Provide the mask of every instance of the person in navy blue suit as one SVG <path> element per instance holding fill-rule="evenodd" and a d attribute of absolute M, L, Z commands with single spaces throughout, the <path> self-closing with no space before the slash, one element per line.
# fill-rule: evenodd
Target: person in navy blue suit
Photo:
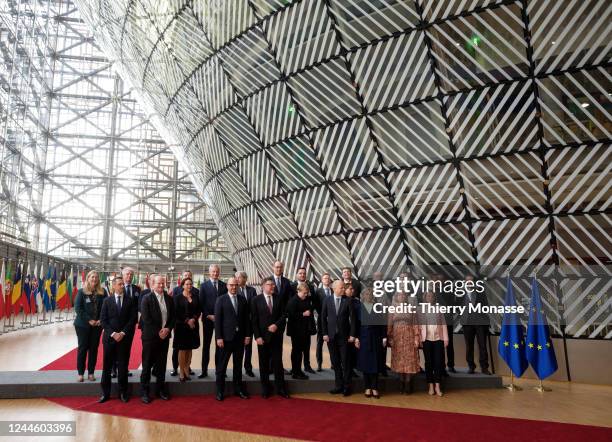
<path fill-rule="evenodd" d="M 348 348 L 349 344 L 354 342 L 357 331 L 354 310 L 351 300 L 344 295 L 345 289 L 345 283 L 341 280 L 337 280 L 332 284 L 333 296 L 325 298 L 322 308 L 322 316 L 323 340 L 327 342 L 331 360 L 335 374 L 335 388 L 330 391 L 331 394 L 337 394 L 341 393 L 345 396 L 350 396 L 351 370 L 350 361 Z"/>
<path fill-rule="evenodd" d="M 282 397 L 289 398 L 284 381 L 284 371 L 282 362 L 283 346 L 283 334 L 286 324 L 286 304 L 280 296 L 275 291 L 273 277 L 267 277 L 262 282 L 262 293 L 254 298 L 251 303 L 251 314 L 253 333 L 258 347 L 260 376 L 263 398 L 268 398 L 271 392 L 269 377 L 271 370 L 274 375 L 277 394 Z"/>
<path fill-rule="evenodd" d="M 173 371 L 169 374 L 172 376 L 178 376 L 179 358 L 179 352 L 178 348 L 174 347 L 172 354 L 172 361 Z M 174 288 L 172 292 L 172 296 L 175 301 L 178 296 L 183 294 L 183 287 L 181 283 Z M 189 270 L 183 270 L 181 282 L 185 281 L 187 279 L 191 279 L 193 282 L 193 273 Z M 191 289 L 191 296 L 198 299 L 198 306 L 199 304 L 199 290 L 193 286 Z M 197 332 L 199 336 L 199 326 L 196 322 Z M 194 375 L 193 371 L 190 371 L 189 375 Z"/>
<path fill-rule="evenodd" d="M 201 379 L 208 376 L 208 367 L 210 359 L 210 346 L 214 331 L 214 310 L 217 298 L 227 293 L 227 287 L 225 283 L 219 280 L 220 268 L 216 263 L 209 266 L 209 279 L 205 281 L 201 284 L 199 292 L 200 300 L 200 305 L 202 309 L 203 336 L 202 363 L 202 373 L 197 377 Z M 215 364 L 218 365 L 218 358 L 220 354 L 219 350 L 216 346 L 215 353 Z"/>
<path fill-rule="evenodd" d="M 134 274 L 135 272 L 133 268 L 129 267 L 124 267 L 121 271 L 122 276 L 124 283 L 124 292 L 126 297 L 133 297 L 138 304 L 138 298 L 140 295 L 141 290 L 140 287 L 132 283 Z M 117 361 L 115 361 L 112 372 L 111 376 L 116 379 L 117 376 Z M 128 339 L 133 340 L 135 329 Z M 128 377 L 132 377 L 132 373 L 128 372 Z M 134 330 L 136 327 L 136 323 L 134 323 Z M 130 341 L 130 348 L 132 343 Z"/>
<path fill-rule="evenodd" d="M 286 305 L 290 298 L 296 295 L 295 288 L 290 280 L 283 276 L 284 268 L 284 263 L 280 261 L 276 261 L 273 266 L 273 274 L 272 278 L 275 285 L 274 291 L 281 301 Z"/>
<path fill-rule="evenodd" d="M 256 289 L 254 287 L 247 285 L 247 281 L 248 277 L 247 273 L 243 271 L 238 271 L 235 275 L 238 282 L 238 294 L 245 298 L 250 307 L 252 301 L 257 295 Z M 250 377 L 255 377 L 252 365 L 252 339 L 245 345 L 244 362 L 245 374 Z M 250 309 L 249 314 L 250 316 Z"/>
<path fill-rule="evenodd" d="M 233 361 L 233 378 L 234 394 L 242 399 L 249 399 L 248 395 L 242 381 L 242 360 L 244 353 L 244 346 L 251 341 L 251 330 L 249 306 L 245 298 L 238 294 L 238 283 L 236 278 L 229 278 L 227 285 L 229 292 L 217 298 L 214 311 L 215 317 L 215 332 L 216 344 L 220 351 L 220 355 L 216 368 L 216 386 L 217 390 L 216 397 L 217 401 L 223 401 L 224 397 L 226 370 L 231 357 Z"/>
<path fill-rule="evenodd" d="M 128 365 L 131 347 L 137 316 L 137 301 L 135 297 L 127 296 L 124 291 L 124 279 L 118 276 L 112 280 L 112 294 L 104 300 L 100 315 L 101 325 L 104 331 L 103 340 L 104 353 L 103 360 L 103 370 L 101 382 L 102 396 L 98 402 L 103 403 L 109 399 L 111 387 L 111 373 L 113 365 L 117 361 L 120 398 L 124 403 L 129 401 L 127 389 L 128 385 Z"/>

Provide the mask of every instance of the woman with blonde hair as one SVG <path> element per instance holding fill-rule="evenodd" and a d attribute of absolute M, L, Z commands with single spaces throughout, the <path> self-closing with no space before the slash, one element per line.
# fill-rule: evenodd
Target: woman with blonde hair
<path fill-rule="evenodd" d="M 78 342 L 77 359 L 78 382 L 83 382 L 86 363 L 87 360 L 88 380 L 95 381 L 94 373 L 97 360 L 97 356 L 102 328 L 100 324 L 100 314 L 102 306 L 106 293 L 101 284 L 98 272 L 93 270 L 87 274 L 85 283 L 83 288 L 79 290 L 76 296 L 74 304 L 76 316 L 74 322 Z"/>
<path fill-rule="evenodd" d="M 417 322 L 417 314 L 406 311 L 398 313 L 389 313 L 388 317 L 387 338 L 387 344 L 391 349 L 391 369 L 400 375 L 400 393 L 411 393 L 413 389 L 413 375 L 420 371 L 419 359 L 420 333 L 420 328 Z M 408 295 L 404 292 L 399 292 L 395 295 L 393 304 L 397 307 L 403 306 L 407 309 L 407 304 L 416 304 L 416 298 L 409 299 Z"/>

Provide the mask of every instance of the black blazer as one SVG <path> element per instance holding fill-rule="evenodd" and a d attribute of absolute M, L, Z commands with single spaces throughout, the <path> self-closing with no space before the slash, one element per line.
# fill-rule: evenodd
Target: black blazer
<path fill-rule="evenodd" d="M 470 302 L 467 294 L 464 294 L 463 299 L 459 299 L 459 304 L 466 307 L 464 314 L 460 316 L 460 325 L 489 325 L 490 323 L 489 315 L 487 313 L 477 312 L 469 312 L 469 306 Z M 473 299 L 472 305 L 480 304 L 484 306 L 488 306 L 488 300 L 484 291 L 480 293 L 474 292 L 472 293 Z"/>
<path fill-rule="evenodd" d="M 286 322 L 286 311 L 285 313 L 286 304 L 275 293 L 272 300 L 273 308 L 270 314 L 264 293 L 253 298 L 251 305 L 251 317 L 253 333 L 255 339 L 262 338 L 267 344 L 272 338 L 274 334 L 282 337 Z M 267 329 L 271 324 L 276 324 L 278 330 L 274 333 L 270 333 Z"/>
<path fill-rule="evenodd" d="M 210 278 L 201 284 L 199 292 L 200 300 L 200 305 L 202 309 L 203 320 L 209 315 L 214 315 L 215 306 L 217 298 L 226 293 L 227 293 L 227 288 L 226 284 L 222 281 L 218 279 L 218 292 L 210 280 Z"/>
<path fill-rule="evenodd" d="M 283 301 L 285 305 L 291 297 L 296 294 L 294 286 L 291 281 L 283 276 L 281 278 L 281 283 L 280 287 L 276 287 L 276 279 L 274 275 L 271 276 L 275 282 L 275 294 L 279 296 Z"/>
<path fill-rule="evenodd" d="M 172 330 L 175 325 L 175 311 L 173 298 L 164 292 L 164 299 L 167 311 L 167 319 L 166 324 L 162 324 L 161 310 L 154 293 L 151 292 L 144 296 L 141 302 L 142 339 L 143 341 L 148 340 L 153 340 L 158 337 L 159 332 L 164 326 Z"/>
<path fill-rule="evenodd" d="M 182 291 L 175 295 L 173 297 L 175 309 L 175 320 L 176 324 L 181 323 L 186 324 L 188 320 L 193 319 L 198 320 L 201 314 L 201 308 L 198 296 L 194 296 L 192 291 L 192 300 L 191 309 L 189 303 L 183 295 Z M 196 321 L 196 329 L 198 325 Z"/>
<path fill-rule="evenodd" d="M 179 286 L 176 286 L 172 291 L 172 297 L 175 298 L 179 295 L 183 293 L 183 287 Z M 199 291 L 197 288 L 193 287 L 191 289 L 191 293 L 192 297 L 199 298 Z"/>
<path fill-rule="evenodd" d="M 323 301 L 325 300 L 326 296 L 325 289 L 322 287 L 318 287 L 316 291 L 317 304 L 313 304 L 320 317 L 322 310 Z M 330 296 L 333 296 L 333 291 L 330 285 L 329 290 Z"/>
<path fill-rule="evenodd" d="M 246 285 L 244 289 L 244 295 L 249 307 L 253 299 L 257 296 L 257 292 L 255 288 L 251 286 L 247 285 Z M 240 288 L 241 290 L 240 286 L 238 289 L 238 293 L 240 294 Z"/>
<path fill-rule="evenodd" d="M 314 327 L 314 311 L 310 296 L 308 296 L 303 300 L 298 297 L 297 295 L 289 300 L 286 310 L 287 316 L 287 335 L 293 337 L 305 337 L 311 335 L 311 331 Z M 306 317 L 302 313 L 308 310 L 311 312 L 311 315 Z"/>
<path fill-rule="evenodd" d="M 244 296 L 236 295 L 238 312 L 234 310 L 229 294 L 224 294 L 217 299 L 214 312 L 215 318 L 215 338 L 227 341 L 232 341 L 235 339 L 242 340 L 246 337 L 251 337 L 251 329 L 248 304 Z"/>
<path fill-rule="evenodd" d="M 356 298 L 360 298 L 362 287 L 361 283 L 355 278 L 351 278 L 351 284 L 353 288 L 353 297 Z"/>
<path fill-rule="evenodd" d="M 346 339 L 356 336 L 357 330 L 355 316 L 355 311 L 352 303 L 350 299 L 343 295 L 338 312 L 336 315 L 334 295 L 332 295 L 324 300 L 322 308 L 322 322 L 323 336 L 327 335 L 331 341 L 337 334 L 340 339 Z"/>
<path fill-rule="evenodd" d="M 122 301 L 121 310 L 118 309 L 114 294 L 104 299 L 101 310 L 100 319 L 104 332 L 103 343 L 109 343 L 112 339 L 111 334 L 115 332 L 124 332 L 127 337 L 133 336 L 135 325 L 137 321 L 137 298 L 124 295 Z"/>

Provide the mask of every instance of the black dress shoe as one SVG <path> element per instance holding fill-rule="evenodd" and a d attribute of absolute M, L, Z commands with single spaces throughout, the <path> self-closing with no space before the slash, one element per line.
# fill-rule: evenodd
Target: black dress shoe
<path fill-rule="evenodd" d="M 473 368 L 469 368 L 468 373 L 469 374 L 473 374 L 475 373 L 475 369 Z"/>
<path fill-rule="evenodd" d="M 196 374 L 190 369 L 189 374 L 190 375 L 192 376 Z"/>
<path fill-rule="evenodd" d="M 170 376 L 174 376 L 173 377 L 178 375 L 178 372 L 175 370 L 174 370 L 170 372 Z"/>
<path fill-rule="evenodd" d="M 270 393 L 268 392 L 263 392 L 262 391 L 261 396 L 264 399 L 268 399 L 270 397 Z"/>
<path fill-rule="evenodd" d="M 354 377 L 358 378 L 359 376 L 359 374 L 354 370 L 352 370 L 351 375 L 353 377 Z"/>
<path fill-rule="evenodd" d="M 339 394 L 343 393 L 343 389 L 341 388 L 335 388 L 331 390 L 328 392 L 331 394 Z"/>
<path fill-rule="evenodd" d="M 284 390 L 280 390 L 278 393 L 279 396 L 283 398 L 288 399 L 290 398 L 289 394 Z"/>
<path fill-rule="evenodd" d="M 249 399 L 250 396 L 245 392 L 243 391 L 239 391 L 237 394 L 238 397 L 242 399 Z"/>
<path fill-rule="evenodd" d="M 448 371 L 452 373 L 456 373 L 456 371 L 454 367 L 448 367 Z"/>
<path fill-rule="evenodd" d="M 117 372 L 112 371 L 114 372 L 111 373 L 111 377 L 113 378 L 117 378 Z"/>
<path fill-rule="evenodd" d="M 487 369 L 483 369 L 482 372 L 482 374 L 489 375 L 491 375 L 491 372 Z"/>
<path fill-rule="evenodd" d="M 297 373 L 292 375 L 292 378 L 298 380 L 308 380 L 309 378 L 308 376 L 303 373 Z"/>
<path fill-rule="evenodd" d="M 128 397 L 127 393 L 121 393 L 120 395 L 120 399 L 123 403 L 127 403 L 129 400 L 129 395 Z"/>
<path fill-rule="evenodd" d="M 165 401 L 168 401 L 170 399 L 169 394 L 163 391 L 160 391 L 158 394 L 159 398 Z"/>
<path fill-rule="evenodd" d="M 350 396 L 351 394 L 351 393 L 350 389 L 344 389 L 342 392 L 343 396 L 346 397 Z"/>
<path fill-rule="evenodd" d="M 128 372 L 127 376 L 130 377 L 132 377 L 134 375 L 130 372 Z"/>
<path fill-rule="evenodd" d="M 449 375 L 447 371 L 445 369 L 442 374 L 442 376 L 446 378 L 447 377 L 449 377 Z"/>
<path fill-rule="evenodd" d="M 322 372 L 323 370 L 321 365 L 319 365 L 317 369 L 317 372 Z"/>
<path fill-rule="evenodd" d="M 141 399 L 142 403 L 146 404 L 150 404 L 151 400 L 149 396 L 148 395 L 144 395 L 140 397 L 142 398 Z"/>
<path fill-rule="evenodd" d="M 218 401 L 222 401 L 224 400 L 224 396 L 223 393 L 219 392 L 216 395 L 216 400 Z"/>
<path fill-rule="evenodd" d="M 313 374 L 316 372 L 309 366 L 307 367 L 305 367 L 304 371 L 309 373 Z"/>
<path fill-rule="evenodd" d="M 244 373 L 248 376 L 253 378 L 254 376 L 255 378 L 255 375 L 253 371 L 252 370 L 248 370 Z"/>
<path fill-rule="evenodd" d="M 99 398 L 98 403 L 102 403 L 106 402 L 110 399 L 109 396 L 103 395 Z"/>
<path fill-rule="evenodd" d="M 208 377 L 208 376 L 207 372 L 202 372 L 199 376 L 198 374 L 198 379 L 202 379 Z"/>

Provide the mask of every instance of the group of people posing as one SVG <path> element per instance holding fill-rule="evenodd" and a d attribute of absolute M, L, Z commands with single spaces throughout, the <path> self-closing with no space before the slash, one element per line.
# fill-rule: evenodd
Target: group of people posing
<path fill-rule="evenodd" d="M 97 271 L 90 271 L 75 300 L 76 318 L 74 322 L 78 340 L 77 365 L 78 381 L 83 382 L 87 364 L 88 380 L 93 381 L 100 335 L 104 346 L 101 403 L 110 399 L 111 378 L 117 377 L 121 400 L 128 403 L 128 365 L 136 326 L 141 329 L 142 348 L 141 401 L 146 404 L 151 403 L 151 375 L 155 376 L 157 396 L 163 400 L 170 400 L 165 378 L 170 339 L 173 335 L 172 374 L 185 383 L 195 376 L 191 366 L 193 350 L 202 346 L 201 372 L 197 378 L 208 378 L 211 342 L 215 341 L 215 366 L 216 400 L 224 401 L 227 366 L 231 358 L 233 364 L 232 380 L 234 395 L 243 399 L 250 398 L 241 376 L 243 365 L 247 376 L 255 377 L 251 361 L 253 345 L 257 346 L 262 397 L 267 398 L 275 391 L 280 397 L 289 398 L 284 375 L 290 375 L 295 379 L 308 379 L 307 373 L 315 373 L 310 361 L 311 336 L 316 335 L 316 355 L 317 371 L 322 371 L 323 347 L 326 342 L 336 385 L 329 393 L 348 396 L 357 370 L 363 375 L 366 397 L 379 398 L 378 377 L 387 373 L 387 350 L 391 351 L 391 370 L 400 375 L 400 393 L 412 393 L 413 374 L 421 371 L 419 349 L 423 350 L 429 394 L 442 396 L 440 382 L 445 374 L 445 350 L 448 369 L 454 372 L 454 361 L 448 350 L 452 348 L 452 328 L 442 314 L 388 313 L 382 322 L 373 307 L 380 299 L 374 299 L 372 288 L 353 278 L 349 267 L 342 270 L 342 278 L 332 282 L 329 273 L 323 274 L 318 288 L 306 278 L 306 268 L 298 268 L 295 281 L 285 278 L 283 262 L 276 261 L 273 266 L 273 275 L 261 281 L 261 294 L 247 284 L 247 273 L 239 272 L 225 282 L 219 280 L 220 268 L 216 265 L 210 265 L 208 278 L 197 290 L 190 271 L 183 272 L 181 284 L 168 294 L 164 275 L 150 275 L 149 288 L 142 290 L 132 283 L 134 272 L 131 268 L 123 268 L 121 276 L 114 277 L 108 290 L 102 286 Z M 465 333 L 469 371 L 474 372 L 474 337 L 478 337 L 482 373 L 489 373 L 485 338 L 488 325 Z M 385 295 L 381 302 L 398 305 L 413 302 L 437 303 L 444 301 L 431 292 L 423 293 L 418 300 L 398 291 Z M 291 372 L 285 372 L 282 359 L 285 330 L 291 341 Z M 469 296 L 465 302 L 487 302 Z M 271 373 L 274 377 L 274 387 L 270 381 Z M 203 329 L 201 342 L 200 321 Z"/>

